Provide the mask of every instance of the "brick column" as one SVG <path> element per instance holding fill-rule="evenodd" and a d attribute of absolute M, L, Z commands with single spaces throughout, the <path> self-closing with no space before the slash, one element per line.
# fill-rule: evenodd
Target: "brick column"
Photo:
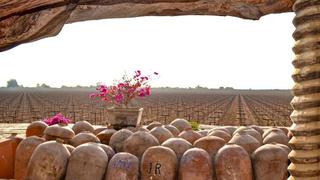
<path fill-rule="evenodd" d="M 293 113 L 291 115 L 292 124 L 291 129 L 293 136 L 289 143 L 293 150 L 291 152 L 289 156 L 291 163 L 288 169 L 290 171 L 291 175 L 289 179 L 294 180 L 320 180 L 320 0 L 296 0 L 293 9 L 296 15 L 292 23 L 295 25 L 296 29 L 293 35 L 296 42 L 293 48 L 295 55 L 293 62 L 295 69 L 292 77 L 295 82 L 293 89 L 294 98 L 291 103 L 294 109 Z"/>

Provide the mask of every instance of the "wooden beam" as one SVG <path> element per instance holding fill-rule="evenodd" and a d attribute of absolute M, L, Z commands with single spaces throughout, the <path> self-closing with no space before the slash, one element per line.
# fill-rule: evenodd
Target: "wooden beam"
<path fill-rule="evenodd" d="M 20 44 L 37 40 L 43 38 L 57 35 L 66 23 L 71 23 L 90 20 L 113 18 L 120 18 L 144 16 L 167 16 L 190 15 L 207 15 L 230 16 L 256 20 L 265 15 L 273 13 L 291 12 L 293 3 L 292 0 L 0 0 L 0 51 L 6 50 Z"/>

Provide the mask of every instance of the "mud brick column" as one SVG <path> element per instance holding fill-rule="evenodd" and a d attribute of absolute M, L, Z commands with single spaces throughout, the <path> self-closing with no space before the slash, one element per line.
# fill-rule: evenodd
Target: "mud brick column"
<path fill-rule="evenodd" d="M 295 82 L 293 89 L 294 98 L 291 103 L 294 109 L 293 113 L 291 115 L 292 124 L 291 129 L 293 136 L 289 143 L 293 150 L 291 152 L 289 156 L 291 163 L 288 169 L 291 174 L 289 179 L 294 180 L 320 180 L 320 0 L 296 0 L 293 9 L 296 15 L 292 23 L 295 25 L 296 29 L 293 35 L 296 42 L 293 48 L 295 55 L 293 62 L 295 69 L 292 77 Z"/>

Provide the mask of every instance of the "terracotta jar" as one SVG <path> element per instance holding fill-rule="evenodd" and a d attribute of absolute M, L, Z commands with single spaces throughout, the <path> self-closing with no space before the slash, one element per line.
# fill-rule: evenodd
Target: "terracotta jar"
<path fill-rule="evenodd" d="M 94 127 L 91 125 L 92 124 L 86 121 L 79 121 L 77 122 L 73 125 L 72 130 L 73 130 L 75 134 L 77 134 L 81 132 L 87 131 L 93 133 L 94 133 Z"/>
<path fill-rule="evenodd" d="M 109 160 L 115 155 L 115 153 L 113 149 L 109 146 L 104 144 L 98 143 L 90 142 L 85 144 L 93 144 L 100 147 L 104 150 L 107 155 Z"/>
<path fill-rule="evenodd" d="M 261 143 L 253 137 L 245 132 L 246 131 L 241 131 L 237 133 L 236 133 L 229 142 L 229 143 L 233 143 L 241 146 L 247 151 L 250 156 L 257 148 L 261 146 Z"/>
<path fill-rule="evenodd" d="M 44 132 L 45 130 L 48 126 L 48 125 L 41 121 L 36 121 L 31 123 L 30 123 L 27 128 L 26 131 L 26 137 L 33 136 L 43 137 L 44 136 Z"/>
<path fill-rule="evenodd" d="M 196 141 L 195 142 L 193 146 L 199 148 L 206 150 L 212 159 L 214 160 L 215 155 L 218 151 L 221 148 L 226 144 L 224 140 L 221 138 L 214 136 L 206 136 L 201 138 Z"/>
<path fill-rule="evenodd" d="M 247 152 L 244 148 L 238 145 L 234 144 L 227 144 L 219 150 L 216 155 L 215 160 L 215 167 L 216 179 L 219 180 L 252 180 L 252 170 L 250 157 Z"/>
<path fill-rule="evenodd" d="M 229 142 L 230 138 L 231 140 L 231 135 L 228 133 L 222 130 L 215 129 L 208 133 L 208 136 L 214 136 L 219 137 L 225 140 L 225 142 Z"/>
<path fill-rule="evenodd" d="M 209 131 L 207 130 L 200 130 L 195 132 L 199 133 L 199 134 L 203 137 L 207 136 Z"/>
<path fill-rule="evenodd" d="M 108 145 L 109 145 L 109 142 L 112 135 L 117 132 L 116 130 L 112 129 L 107 129 L 102 131 L 96 135 L 99 139 L 101 143 Z"/>
<path fill-rule="evenodd" d="M 144 153 L 141 160 L 140 170 L 141 174 L 141 180 L 151 180 L 149 179 L 158 180 L 176 180 L 177 176 L 177 172 L 178 164 L 176 155 L 174 151 L 169 148 L 161 146 L 155 146 L 147 149 Z"/>
<path fill-rule="evenodd" d="M 1 178 L 6 179 L 13 179 L 14 177 L 14 170 L 15 162 L 16 150 L 19 144 L 23 139 L 22 137 L 17 136 L 17 133 L 12 133 L 8 138 L 1 140 L 0 141 L 0 159 L 1 157 L 0 164 L 0 180 Z"/>
<path fill-rule="evenodd" d="M 107 127 L 98 127 L 94 129 L 94 134 L 96 135 L 105 130 L 110 129 Z"/>
<path fill-rule="evenodd" d="M 70 156 L 68 149 L 63 145 L 63 140 L 58 138 L 57 137 L 56 141 L 50 141 L 43 143 L 36 147 L 34 151 L 28 164 L 27 172 L 25 180 L 59 180 L 63 179 L 66 173 L 68 161 Z"/>
<path fill-rule="evenodd" d="M 218 130 L 223 131 L 229 135 L 232 136 L 232 135 L 231 131 L 224 127 L 215 127 L 211 129 L 210 129 L 208 133 L 209 134 L 214 131 Z"/>
<path fill-rule="evenodd" d="M 170 131 L 174 137 L 177 137 L 180 133 L 180 132 L 175 126 L 171 125 L 164 125 L 164 127 Z"/>
<path fill-rule="evenodd" d="M 105 180 L 138 180 L 139 176 L 139 161 L 137 157 L 129 153 L 123 152 L 115 154 L 109 162 L 105 177 Z"/>
<path fill-rule="evenodd" d="M 205 150 L 198 148 L 193 148 L 188 150 L 187 150 L 183 155 L 180 162 L 179 173 L 179 180 L 210 180 L 214 177 L 212 172 L 213 168 L 210 156 L 209 155 Z"/>
<path fill-rule="evenodd" d="M 263 136 L 262 134 L 263 139 L 269 134 L 272 132 L 283 133 L 284 135 L 284 131 L 283 131 L 280 129 L 276 127 L 271 127 L 273 128 L 270 128 L 264 131 Z"/>
<path fill-rule="evenodd" d="M 15 165 L 14 172 L 15 170 L 14 177 L 17 180 L 24 180 L 26 173 L 27 167 L 32 154 L 38 145 L 45 142 L 45 139 L 35 136 L 31 136 L 21 141 L 17 148 L 16 152 Z"/>
<path fill-rule="evenodd" d="M 258 148 L 252 155 L 252 161 L 254 173 L 254 176 L 255 180 L 269 180 L 273 179 L 280 180 L 286 180 L 288 177 L 287 167 L 288 163 L 288 152 L 287 152 L 281 147 L 275 144 L 267 144 Z"/>
<path fill-rule="evenodd" d="M 240 128 L 235 131 L 233 135 L 234 135 L 239 132 L 245 132 L 253 137 L 261 144 L 263 143 L 262 135 L 257 131 L 252 128 L 248 127 L 242 127 L 244 128 Z"/>
<path fill-rule="evenodd" d="M 104 150 L 100 147 L 98 145 L 91 143 L 87 143 L 89 144 L 84 144 L 77 147 L 75 149 L 72 153 L 69 160 L 67 171 L 66 175 L 65 180 L 99 180 L 103 179 L 108 162 L 108 157 Z"/>
<path fill-rule="evenodd" d="M 157 126 L 159 127 L 155 127 L 150 131 L 150 135 L 151 134 L 158 139 L 159 143 L 161 144 L 168 139 L 174 137 L 170 131 L 162 126 Z"/>
<path fill-rule="evenodd" d="M 179 162 L 181 158 L 185 151 L 186 151 L 191 148 L 192 148 L 192 144 L 184 139 L 182 138 L 171 138 L 162 143 L 162 147 L 163 146 L 167 147 L 173 150 L 176 154 L 178 161 Z"/>
<path fill-rule="evenodd" d="M 191 128 L 191 126 L 187 120 L 183 119 L 176 119 L 169 124 L 173 126 L 174 126 L 181 132 L 185 130 L 187 128 Z"/>
<path fill-rule="evenodd" d="M 100 141 L 93 133 L 89 132 L 82 132 L 80 133 L 79 133 L 70 140 L 69 142 L 72 146 L 76 147 L 82 144 L 89 142 L 93 142 L 100 143 Z"/>
<path fill-rule="evenodd" d="M 123 152 L 123 145 L 125 140 L 133 134 L 134 133 L 129 130 L 125 129 L 122 129 L 118 131 L 112 135 L 110 139 L 109 144 L 115 151 L 116 153 L 119 152 Z"/>
<path fill-rule="evenodd" d="M 250 125 L 249 127 L 253 128 L 254 129 L 258 132 L 259 132 L 261 136 L 263 135 L 264 131 L 262 128 L 256 125 Z"/>
<path fill-rule="evenodd" d="M 46 128 L 44 132 L 45 136 L 45 139 L 48 141 L 52 140 L 56 140 L 57 138 L 62 139 L 64 143 L 68 143 L 75 135 L 75 134 L 72 129 L 68 126 L 64 124 L 55 124 L 57 125 L 53 125 Z"/>
<path fill-rule="evenodd" d="M 274 142 L 277 143 L 283 144 L 288 146 L 289 142 L 289 137 L 287 137 L 287 135 L 274 129 L 272 130 L 268 134 L 263 140 L 263 144 L 269 144 Z"/>
<path fill-rule="evenodd" d="M 142 131 L 138 131 L 134 133 L 129 137 L 125 140 L 123 145 L 124 151 L 132 154 L 141 159 L 142 155 L 143 155 L 144 151 L 150 147 L 159 145 L 159 142 L 154 136 L 149 133 Z"/>
<path fill-rule="evenodd" d="M 153 121 L 155 122 L 150 123 L 146 128 L 149 130 L 152 130 L 153 128 L 162 126 L 163 125 L 159 122 Z"/>
<path fill-rule="evenodd" d="M 180 133 L 178 137 L 182 138 L 186 140 L 192 144 L 197 140 L 202 137 L 200 134 L 194 131 L 190 128 L 186 128 L 185 130 Z"/>

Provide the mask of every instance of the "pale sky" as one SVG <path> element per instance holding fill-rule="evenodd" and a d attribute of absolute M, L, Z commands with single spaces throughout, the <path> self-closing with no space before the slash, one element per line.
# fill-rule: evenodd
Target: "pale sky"
<path fill-rule="evenodd" d="M 156 71 L 160 73 L 160 78 L 152 82 L 152 86 L 193 87 L 198 85 L 216 89 L 221 86 L 230 86 L 240 89 L 252 88 L 257 89 L 289 89 L 294 84 L 290 77 L 293 70 L 291 63 L 293 58 L 292 47 L 294 43 L 292 36 L 294 29 L 292 22 L 294 13 L 286 13 L 266 16 L 257 21 L 247 20 L 231 17 L 203 16 L 159 17 L 145 17 L 121 19 L 112 19 L 84 22 L 65 25 L 63 29 L 58 36 L 22 45 L 8 51 L 0 53 L 0 86 L 6 86 L 7 80 L 14 78 L 21 84 L 25 86 L 34 86 L 38 83 L 45 83 L 53 87 L 82 85 L 95 85 L 98 81 L 109 85 L 115 79 L 120 78 L 124 71 L 129 73 L 138 69 L 144 72 L 151 72 Z"/>

